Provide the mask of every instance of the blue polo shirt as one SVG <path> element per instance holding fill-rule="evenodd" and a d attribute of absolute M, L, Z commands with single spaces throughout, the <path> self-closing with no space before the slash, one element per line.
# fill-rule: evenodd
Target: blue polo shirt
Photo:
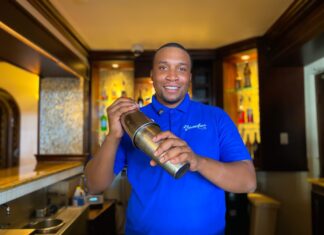
<path fill-rule="evenodd" d="M 128 203 L 126 225 L 126 234 L 135 235 L 174 235 L 191 235 L 204 234 L 223 235 L 225 227 L 225 195 L 223 190 L 206 179 L 197 172 L 188 171 L 181 179 L 175 179 L 159 166 L 150 167 L 150 158 L 139 150 L 134 148 L 129 137 L 125 134 L 118 149 L 114 167 L 115 174 L 119 173 L 126 163 L 128 167 L 128 178 L 132 187 L 131 195 Z M 169 130 L 187 143 L 196 154 L 223 162 L 231 162 L 251 159 L 239 134 L 236 127 L 227 114 L 219 108 L 192 101 L 187 94 L 185 98 L 176 108 L 171 109 L 158 102 L 155 96 L 153 96 L 152 103 L 142 108 L 142 112 L 159 124 L 163 132 Z"/>

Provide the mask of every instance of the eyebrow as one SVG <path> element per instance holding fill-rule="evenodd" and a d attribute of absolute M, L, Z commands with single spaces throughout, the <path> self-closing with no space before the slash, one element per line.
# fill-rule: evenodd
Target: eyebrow
<path fill-rule="evenodd" d="M 166 61 L 159 61 L 158 64 L 168 64 L 168 62 Z M 188 63 L 180 62 L 179 65 L 180 65 L 183 66 L 181 65 L 189 66 L 189 64 Z"/>

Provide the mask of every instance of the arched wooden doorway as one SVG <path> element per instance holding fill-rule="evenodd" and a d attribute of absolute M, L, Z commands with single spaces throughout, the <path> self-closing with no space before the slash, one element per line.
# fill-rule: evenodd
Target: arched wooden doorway
<path fill-rule="evenodd" d="M 18 165 L 19 161 L 19 153 L 20 123 L 20 115 L 19 108 L 16 102 L 12 96 L 6 91 L 0 88 L 0 168 L 4 168 L 11 167 Z"/>

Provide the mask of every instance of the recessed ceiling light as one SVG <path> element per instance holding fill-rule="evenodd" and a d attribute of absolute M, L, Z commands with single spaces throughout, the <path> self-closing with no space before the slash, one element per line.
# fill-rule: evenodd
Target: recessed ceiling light
<path fill-rule="evenodd" d="M 241 58 L 243 60 L 249 60 L 250 58 L 250 56 L 248 55 L 242 55 Z"/>
<path fill-rule="evenodd" d="M 112 63 L 112 68 L 116 68 L 114 69 L 119 68 L 119 64 L 114 63 L 113 65 Z"/>

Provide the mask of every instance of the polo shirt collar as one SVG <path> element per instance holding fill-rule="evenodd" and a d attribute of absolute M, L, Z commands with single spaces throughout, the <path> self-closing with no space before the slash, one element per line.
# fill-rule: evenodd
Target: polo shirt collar
<path fill-rule="evenodd" d="M 189 96 L 187 93 L 184 98 L 180 104 L 176 107 L 175 108 L 171 108 L 167 107 L 162 104 L 157 100 L 156 95 L 155 94 L 152 98 L 152 106 L 155 111 L 159 114 L 160 114 L 166 111 L 173 110 L 178 110 L 182 112 L 187 112 L 188 109 L 191 101 Z"/>

